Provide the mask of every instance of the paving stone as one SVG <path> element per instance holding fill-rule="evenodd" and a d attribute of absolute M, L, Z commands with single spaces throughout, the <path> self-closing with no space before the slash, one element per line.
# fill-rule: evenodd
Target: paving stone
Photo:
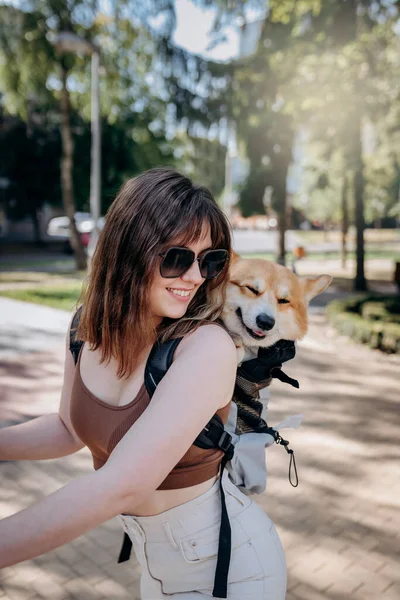
<path fill-rule="evenodd" d="M 400 488 L 397 436 L 400 426 L 400 402 L 398 390 L 399 357 L 390 357 L 330 335 L 322 318 L 317 315 L 311 317 L 310 331 L 304 342 L 299 344 L 297 356 L 287 367 L 287 373 L 300 380 L 301 390 L 295 390 L 276 381 L 271 388 L 268 419 L 272 425 L 289 415 L 302 412 L 306 417 L 299 431 L 288 431 L 286 436 L 295 448 L 300 480 L 299 488 L 292 489 L 287 480 L 288 456 L 278 447 L 269 448 L 266 453 L 269 476 L 267 491 L 254 499 L 276 524 L 285 549 L 288 567 L 288 600 L 400 600 L 400 543 L 398 523 Z M 6 600 L 139 600 L 140 567 L 134 559 L 123 565 L 116 564 L 123 532 L 116 519 L 112 519 L 63 547 L 28 561 L 0 571 L 0 599 Z M 0 365 L 0 374 L 7 376 L 3 387 L 8 423 L 56 410 L 61 387 L 63 350 L 62 345 L 51 353 L 19 354 L 17 360 L 4 358 Z M 8 461 L 0 464 L 0 476 L 4 490 L 0 490 L 0 517 L 15 513 L 80 475 L 92 472 L 91 454 L 85 449 L 74 455 L 50 461 Z M 52 360 L 52 369 L 44 363 Z M 24 367 L 21 381 L 20 363 Z"/>
<path fill-rule="evenodd" d="M 57 583 L 62 584 L 71 579 L 75 578 L 78 574 L 75 568 L 73 568 L 69 565 L 56 558 L 47 562 L 46 563 L 46 569 L 49 573 L 52 579 Z M 75 567 L 80 563 L 74 563 Z"/>
<path fill-rule="evenodd" d="M 96 591 L 103 595 L 107 596 L 116 600 L 119 599 L 124 599 L 124 600 L 129 598 L 129 593 L 125 587 L 115 581 L 108 580 L 95 585 Z"/>
<path fill-rule="evenodd" d="M 43 571 L 31 584 L 33 590 L 44 597 L 53 600 L 64 600 L 66 595 L 65 585 L 61 585 L 57 583 L 52 579 L 47 571 Z"/>
<path fill-rule="evenodd" d="M 400 569 L 399 560 L 396 561 L 392 559 L 389 563 L 384 564 L 382 568 L 378 570 L 378 574 L 379 573 L 387 577 L 392 581 L 398 586 L 400 587 Z M 400 599 L 400 593 L 399 596 Z"/>
<path fill-rule="evenodd" d="M 399 600 L 400 596 L 400 585 L 396 584 L 392 584 L 383 594 L 382 596 L 382 600 Z"/>
<path fill-rule="evenodd" d="M 308 585 L 304 584 L 301 584 L 292 591 L 287 596 L 287 600 L 326 600 L 327 596 L 323 593 Z"/>
<path fill-rule="evenodd" d="M 84 577 L 76 577 L 78 578 L 72 579 L 65 583 L 64 588 L 72 597 L 76 597 L 89 600 L 97 600 L 98 596 L 94 587 L 87 582 Z"/>

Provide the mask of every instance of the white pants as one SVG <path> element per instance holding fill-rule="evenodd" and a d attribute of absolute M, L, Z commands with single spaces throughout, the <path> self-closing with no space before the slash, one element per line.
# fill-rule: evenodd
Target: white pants
<path fill-rule="evenodd" d="M 124 529 L 131 539 L 136 556 L 142 568 L 140 587 L 142 600 L 161 600 L 169 597 L 178 600 L 199 600 L 212 597 L 218 547 L 221 510 L 219 479 L 211 489 L 195 499 L 157 515 L 148 517 L 139 517 L 128 515 L 118 515 Z M 240 492 L 224 472 L 223 483 L 232 533 L 232 548 L 228 582 L 228 600 L 284 600 L 286 595 L 286 567 L 283 549 L 274 525 L 269 517 L 247 496 Z"/>

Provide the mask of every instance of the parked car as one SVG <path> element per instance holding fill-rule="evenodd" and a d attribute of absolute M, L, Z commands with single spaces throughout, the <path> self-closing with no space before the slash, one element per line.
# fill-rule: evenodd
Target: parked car
<path fill-rule="evenodd" d="M 52 237 L 56 238 L 60 241 L 64 241 L 64 251 L 67 253 L 72 253 L 72 250 L 70 242 L 69 217 L 65 216 L 55 217 L 49 221 L 47 229 L 47 234 Z M 82 212 L 76 212 L 75 217 L 76 225 L 83 245 L 86 249 L 90 240 L 90 235 L 94 228 L 94 221 L 92 218 L 90 213 Z M 102 229 L 104 225 L 104 217 L 99 218 L 99 228 Z"/>

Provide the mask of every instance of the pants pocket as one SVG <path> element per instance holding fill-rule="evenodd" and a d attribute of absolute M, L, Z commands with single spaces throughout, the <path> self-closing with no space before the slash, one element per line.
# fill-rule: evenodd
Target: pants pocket
<path fill-rule="evenodd" d="M 190 577 L 201 587 L 201 581 L 205 581 L 204 577 L 208 577 L 212 589 L 214 580 L 219 543 L 220 524 L 218 523 L 180 541 L 181 555 L 187 566 L 187 571 L 190 572 Z M 231 555 L 228 579 L 228 585 L 262 578 L 263 574 L 261 566 L 256 555 L 249 535 L 232 516 L 230 520 L 232 538 Z"/>
<path fill-rule="evenodd" d="M 178 540 L 179 550 L 174 550 L 170 547 L 150 543 L 146 544 L 146 548 L 149 570 L 153 578 L 159 581 L 165 594 L 196 591 L 209 592 L 210 596 L 213 588 L 218 554 L 220 524 L 216 523 Z M 230 565 L 228 579 L 228 585 L 263 579 L 263 572 L 249 536 L 241 526 L 236 522 L 235 518 L 231 518 L 232 545 Z"/>
<path fill-rule="evenodd" d="M 220 524 L 219 522 L 181 539 L 179 543 L 183 559 L 188 563 L 195 563 L 217 557 L 219 544 Z M 232 550 L 244 544 L 249 541 L 249 537 L 241 527 L 234 527 L 230 518 L 232 539 Z"/>

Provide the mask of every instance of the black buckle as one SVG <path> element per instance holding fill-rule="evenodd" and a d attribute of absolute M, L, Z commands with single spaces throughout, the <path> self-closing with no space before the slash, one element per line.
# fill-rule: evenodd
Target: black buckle
<path fill-rule="evenodd" d="M 224 431 L 221 436 L 218 442 L 218 447 L 225 452 L 227 452 L 231 445 L 232 439 L 232 437 L 228 432 Z"/>

